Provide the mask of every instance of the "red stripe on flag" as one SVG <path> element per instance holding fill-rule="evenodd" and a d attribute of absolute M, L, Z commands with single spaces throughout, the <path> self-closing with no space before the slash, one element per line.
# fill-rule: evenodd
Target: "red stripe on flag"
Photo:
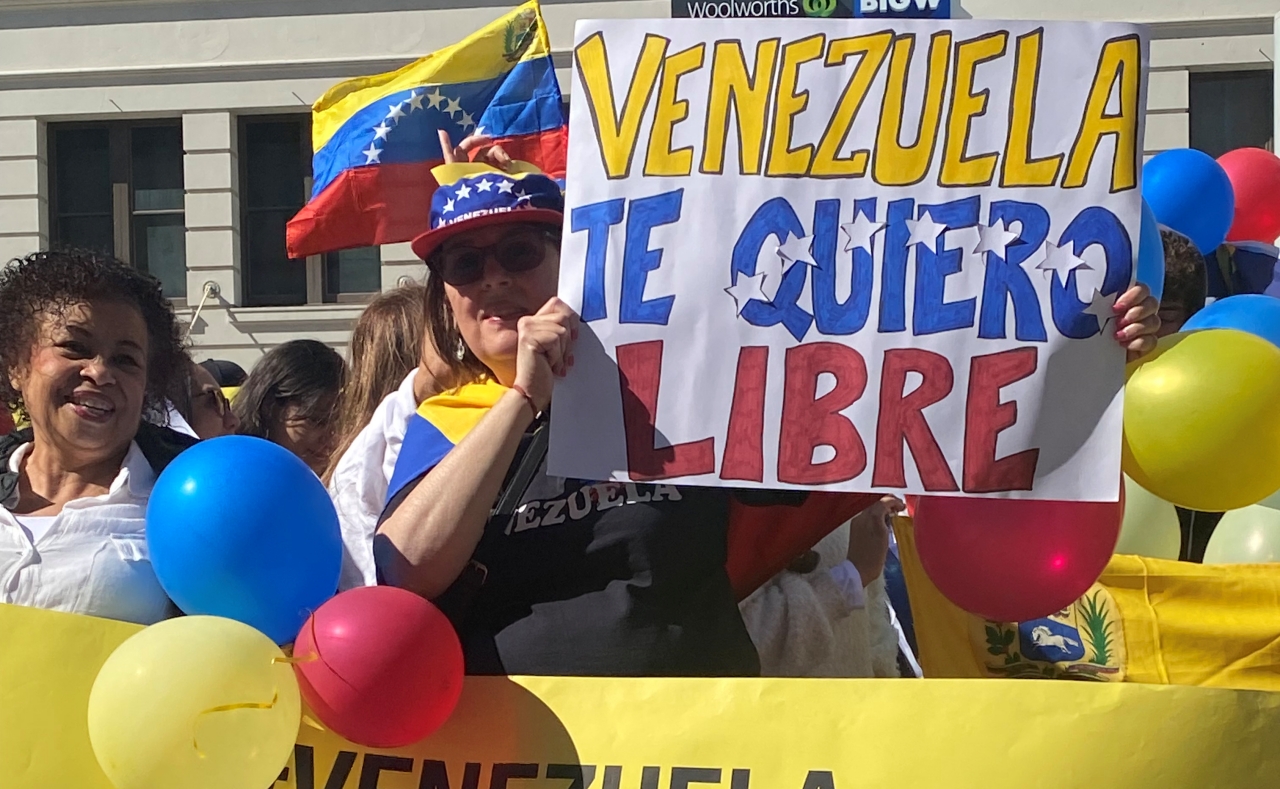
<path fill-rule="evenodd" d="M 439 159 L 416 163 L 392 163 L 353 168 L 344 172 L 306 205 L 288 224 L 286 236 L 289 256 L 296 259 L 348 248 L 410 241 L 428 229 L 431 198 L 437 185 L 430 171 L 444 162 Z M 512 158 L 533 163 L 553 178 L 563 178 L 566 165 L 567 129 L 563 127 L 551 131 L 497 140 Z"/>

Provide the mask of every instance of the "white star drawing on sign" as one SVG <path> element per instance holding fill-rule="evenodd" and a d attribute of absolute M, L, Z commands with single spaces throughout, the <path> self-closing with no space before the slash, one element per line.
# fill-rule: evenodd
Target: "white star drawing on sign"
<path fill-rule="evenodd" d="M 1109 322 L 1115 320 L 1114 307 L 1119 294 L 1104 295 L 1099 291 L 1095 289 L 1091 303 L 1082 311 L 1097 318 L 1099 330 L 1103 330 Z"/>
<path fill-rule="evenodd" d="M 455 99 L 449 99 L 443 111 L 444 112 L 452 116 L 456 112 L 462 112 L 462 108 L 459 101 Z"/>
<path fill-rule="evenodd" d="M 763 290 L 763 285 L 766 275 L 758 272 L 756 275 L 750 276 L 739 274 L 736 284 L 724 290 L 734 298 L 737 309 L 737 315 L 741 314 L 748 304 L 753 299 L 765 302 L 769 301 Z"/>
<path fill-rule="evenodd" d="M 790 236 L 787 241 L 777 247 L 777 255 L 788 263 L 792 263 L 804 261 L 812 264 L 812 255 L 810 249 L 813 239 L 806 237 Z"/>
<path fill-rule="evenodd" d="M 477 183 L 477 192 L 490 192 L 493 185 L 493 183 L 486 178 Z"/>
<path fill-rule="evenodd" d="M 422 110 L 423 108 L 422 102 L 424 97 L 422 93 L 416 90 L 414 90 L 407 102 L 410 107 L 410 113 L 417 110 Z"/>
<path fill-rule="evenodd" d="M 498 190 L 500 194 L 504 193 L 511 194 L 514 186 L 514 181 L 508 180 L 504 180 L 498 183 Z"/>
<path fill-rule="evenodd" d="M 783 259 L 779 254 L 769 254 L 765 253 L 758 256 L 756 267 L 757 276 L 761 274 L 764 278 L 762 282 L 762 292 L 766 295 L 764 301 L 771 303 L 776 296 L 782 282 L 784 270 Z"/>
<path fill-rule="evenodd" d="M 370 148 L 361 152 L 366 156 L 366 160 L 365 164 L 380 164 L 380 157 L 382 150 L 371 144 Z"/>
<path fill-rule="evenodd" d="M 471 195 L 471 187 L 465 183 L 455 191 L 459 199 L 469 199 Z"/>
<path fill-rule="evenodd" d="M 454 211 L 455 204 L 453 199 L 451 198 L 446 201 L 441 213 L 449 213 Z"/>
<path fill-rule="evenodd" d="M 1007 247 L 1020 238 L 1019 234 L 1008 231 L 1005 220 L 1000 220 L 992 226 L 978 225 L 977 229 L 980 237 L 977 247 L 973 249 L 973 254 L 994 253 L 1003 260 L 1007 260 Z"/>
<path fill-rule="evenodd" d="M 430 108 L 437 109 L 441 103 L 445 101 L 445 97 L 441 95 L 438 88 L 431 93 L 426 95 Z"/>
<path fill-rule="evenodd" d="M 389 111 L 386 117 L 393 122 L 398 122 L 401 118 L 405 117 L 405 113 L 403 109 L 403 102 L 389 106 Z"/>
<path fill-rule="evenodd" d="M 946 229 L 945 225 L 935 222 L 927 210 L 920 220 L 905 220 L 910 233 L 908 245 L 923 244 L 933 252 L 937 254 L 937 239 Z"/>
<path fill-rule="evenodd" d="M 873 237 L 886 227 L 886 223 L 874 221 L 865 214 L 858 212 L 852 223 L 841 224 L 840 227 L 847 239 L 844 249 L 845 253 L 861 247 L 868 252 L 873 252 Z"/>
<path fill-rule="evenodd" d="M 375 140 L 385 140 L 391 129 L 384 120 L 380 125 L 374 128 L 375 136 Z"/>
<path fill-rule="evenodd" d="M 1085 261 L 1075 255 L 1066 247 L 1060 247 L 1050 242 L 1046 242 L 1044 248 L 1045 252 L 1044 259 L 1034 267 L 1042 271 L 1057 273 L 1061 279 L 1065 283 L 1070 272 L 1081 268 L 1089 270 L 1093 269 Z"/>
<path fill-rule="evenodd" d="M 475 122 L 473 116 L 469 113 L 463 112 L 461 120 L 461 125 L 464 131 L 470 127 L 475 126 Z"/>

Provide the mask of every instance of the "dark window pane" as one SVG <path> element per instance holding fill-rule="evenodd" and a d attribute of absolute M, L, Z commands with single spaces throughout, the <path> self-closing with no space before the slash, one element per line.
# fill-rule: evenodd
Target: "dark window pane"
<path fill-rule="evenodd" d="M 285 224 L 294 215 L 292 210 L 268 212 L 255 212 L 247 214 L 242 229 L 245 239 L 247 281 L 250 304 L 261 306 L 276 306 L 306 304 L 306 261 L 288 259 L 285 242 Z"/>
<path fill-rule="evenodd" d="M 133 128 L 132 132 L 131 149 L 131 170 L 134 211 L 179 210 L 184 208 L 183 191 L 183 151 L 180 127 L 173 126 Z"/>
<path fill-rule="evenodd" d="M 161 281 L 164 287 L 164 294 L 170 298 L 186 297 L 185 232 L 184 214 L 164 214 L 135 216 L 132 224 L 133 262 L 138 269 L 146 271 Z"/>
<path fill-rule="evenodd" d="M 106 127 L 59 129 L 55 131 L 57 204 L 54 211 L 57 215 L 80 214 L 104 214 L 109 217 L 112 211 L 112 190 L 110 174 L 109 131 Z"/>
<path fill-rule="evenodd" d="M 1273 138 L 1273 72 L 1263 71 L 1194 73 L 1190 75 L 1190 141 L 1192 147 L 1203 151 L 1216 158 L 1229 151 L 1244 147 L 1268 148 Z"/>
<path fill-rule="evenodd" d="M 380 256 L 378 247 L 364 247 L 331 253 L 326 256 L 326 295 L 331 296 L 352 293 L 373 293 L 381 290 Z"/>
<path fill-rule="evenodd" d="M 305 179 L 309 174 L 303 171 L 301 152 L 303 125 L 299 120 L 248 123 L 245 127 L 245 145 L 240 154 L 244 157 L 246 181 L 242 190 L 246 208 L 300 208 L 304 202 Z"/>
<path fill-rule="evenodd" d="M 110 215 L 98 217 L 89 216 L 83 217 L 61 217 L 58 223 L 58 235 L 53 244 L 58 247 L 87 249 L 114 255 L 113 221 Z"/>

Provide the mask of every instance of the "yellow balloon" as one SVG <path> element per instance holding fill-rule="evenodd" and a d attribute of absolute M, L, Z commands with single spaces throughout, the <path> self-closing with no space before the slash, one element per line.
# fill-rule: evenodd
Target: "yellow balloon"
<path fill-rule="evenodd" d="M 1125 505 L 1123 521 L 1115 553 L 1173 560 L 1179 559 L 1181 547 L 1181 530 L 1177 512 L 1174 505 L 1151 494 L 1127 476 L 1125 476 Z"/>
<path fill-rule="evenodd" d="M 1261 505 L 1256 505 L 1226 513 L 1214 531 L 1207 545 L 1204 558 L 1204 564 L 1251 564 L 1280 562 L 1280 511 Z"/>
<path fill-rule="evenodd" d="M 1160 498 L 1189 509 L 1212 512 L 1232 510 L 1255 504 L 1280 489 L 1280 348 L 1252 334 L 1232 330 L 1216 329 L 1169 336 L 1160 340 L 1155 354 L 1129 366 L 1125 395 L 1123 469 L 1138 484 Z"/>
<path fill-rule="evenodd" d="M 92 747 L 104 772 L 117 789 L 158 789 L 165 786 L 186 789 L 261 789 L 273 785 L 292 752 L 301 716 L 299 688 L 293 670 L 278 647 L 266 636 L 250 626 L 231 620 L 206 615 L 170 619 L 141 631 L 116 648 L 99 672 L 89 698 L 88 725 Z"/>

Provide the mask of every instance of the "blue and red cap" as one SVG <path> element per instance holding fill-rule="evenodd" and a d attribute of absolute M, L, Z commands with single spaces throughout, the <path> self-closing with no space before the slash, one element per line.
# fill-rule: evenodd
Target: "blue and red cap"
<path fill-rule="evenodd" d="M 458 163 L 442 165 L 431 170 L 439 186 L 433 194 L 429 220 L 430 229 L 413 240 L 412 249 L 419 258 L 425 260 L 447 239 L 459 233 L 503 223 L 532 223 L 559 226 L 563 223 L 564 199 L 558 184 L 531 165 L 521 162 L 513 162 L 510 172 L 480 163 Z"/>

